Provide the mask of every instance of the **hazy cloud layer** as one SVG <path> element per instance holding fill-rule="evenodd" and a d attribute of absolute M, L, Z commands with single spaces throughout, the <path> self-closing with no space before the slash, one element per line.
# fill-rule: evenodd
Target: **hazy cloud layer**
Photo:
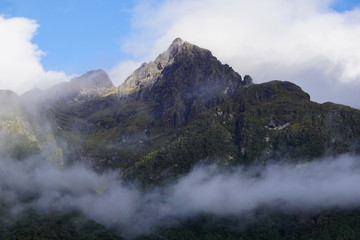
<path fill-rule="evenodd" d="M 57 83 L 69 80 L 65 73 L 52 71 L 45 71 L 41 63 L 41 59 L 45 54 L 40 50 L 38 46 L 32 43 L 31 41 L 39 26 L 35 21 L 25 18 L 6 18 L 0 15 L 0 75 L 0 89 L 12 90 L 20 94 L 35 87 L 40 88 L 45 88 Z"/>
<path fill-rule="evenodd" d="M 139 49 L 148 50 L 150 60 L 166 49 L 174 38 L 179 37 L 202 47 L 210 49 L 221 61 L 229 64 L 242 75 L 250 74 L 257 83 L 276 79 L 292 81 L 298 84 L 317 101 L 334 101 L 360 107 L 355 97 L 360 90 L 360 47 L 358 43 L 360 39 L 360 9 L 339 13 L 330 8 L 332 0 L 261 0 L 257 1 L 243 0 L 226 0 L 222 1 L 208 0 L 167 0 L 160 4 L 151 4 L 147 1 L 142 1 L 134 11 L 133 27 L 135 35 L 123 44 L 124 51 L 139 55 Z M 357 89 L 352 92 L 347 89 Z"/>
<path fill-rule="evenodd" d="M 259 207 L 269 206 L 281 210 L 291 211 L 304 210 L 319 210 L 334 207 L 346 208 L 360 206 L 360 190 L 358 186 L 360 179 L 360 158 L 345 155 L 334 159 L 326 159 L 300 164 L 269 164 L 263 167 L 255 166 L 250 169 L 245 170 L 240 167 L 229 170 L 220 170 L 215 166 L 197 167 L 191 173 L 164 187 L 158 188 L 145 192 L 133 184 L 126 184 L 118 178 L 117 172 L 109 172 L 100 175 L 83 166 L 77 165 L 65 170 L 61 170 L 38 160 L 17 161 L 4 159 L 0 159 L 0 203 L 12 204 L 10 211 L 15 215 L 30 207 L 38 209 L 39 211 L 76 209 L 82 211 L 86 216 L 105 225 L 116 229 L 126 236 L 131 236 L 148 231 L 160 224 L 168 223 L 175 219 L 183 219 L 203 213 L 210 213 L 220 216 L 247 214 Z M 26 203 L 22 203 L 22 199 L 27 199 Z"/>

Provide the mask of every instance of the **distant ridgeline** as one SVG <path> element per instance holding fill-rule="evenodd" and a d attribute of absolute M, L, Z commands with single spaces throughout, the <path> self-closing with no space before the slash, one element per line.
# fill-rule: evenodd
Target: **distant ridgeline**
<path fill-rule="evenodd" d="M 166 183 L 181 175 L 188 173 L 196 164 L 217 164 L 224 167 L 238 165 L 265 164 L 268 160 L 277 161 L 307 161 L 326 156 L 332 156 L 345 153 L 360 154 L 360 111 L 347 106 L 331 103 L 320 104 L 311 101 L 309 95 L 298 86 L 289 82 L 276 80 L 256 85 L 248 74 L 242 77 L 229 66 L 222 63 L 207 50 L 176 38 L 168 49 L 153 61 L 144 63 L 119 86 L 115 87 L 103 70 L 91 71 L 69 82 L 56 85 L 47 90 L 33 90 L 19 96 L 9 91 L 0 91 L 0 151 L 2 156 L 23 160 L 28 157 L 40 155 L 47 160 L 63 168 L 77 161 L 92 165 L 96 170 L 121 169 L 124 178 L 138 180 L 146 187 Z M 193 223 L 189 222 L 186 227 L 193 230 Z M 311 228 L 311 224 L 303 229 Z"/>

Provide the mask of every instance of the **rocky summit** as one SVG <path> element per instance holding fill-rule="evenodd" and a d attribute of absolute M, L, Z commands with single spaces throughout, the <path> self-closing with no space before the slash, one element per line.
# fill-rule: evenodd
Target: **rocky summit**
<path fill-rule="evenodd" d="M 69 82 L 56 85 L 49 89 L 48 89 L 46 94 L 51 98 L 57 98 L 57 102 L 61 99 L 63 101 L 79 101 L 84 102 L 91 99 L 101 96 L 111 91 L 115 88 L 113 84 L 104 70 L 100 69 L 98 70 L 90 71 L 80 76 L 73 79 Z"/>
<path fill-rule="evenodd" d="M 16 105 L 11 111 L 0 111 L 0 137 L 17 140 L 11 144 L 0 144 L 0 155 L 23 161 L 40 155 L 46 160 L 65 169 L 72 164 L 80 162 L 88 165 L 100 173 L 111 169 L 120 172 L 120 177 L 126 181 L 136 181 L 144 191 L 175 181 L 199 165 L 216 165 L 226 169 L 236 166 L 248 167 L 254 164 L 263 166 L 270 162 L 291 162 L 300 163 L 327 156 L 337 156 L 341 154 L 360 155 L 360 110 L 333 103 L 320 104 L 310 100 L 310 96 L 298 86 L 290 82 L 277 80 L 256 84 L 248 74 L 243 77 L 226 64 L 222 64 L 210 51 L 176 38 L 168 49 L 151 62 L 142 64 L 119 86 L 115 87 L 104 70 L 91 71 L 66 83 L 56 85 L 47 90 L 34 90 L 20 96 L 8 91 L 0 91 L 0 106 Z M 359 236 L 360 230 L 348 221 L 358 221 L 360 215 L 357 211 L 353 216 L 346 211 L 334 212 L 330 211 L 321 224 L 313 221 L 314 216 L 288 217 L 272 212 L 263 218 L 265 231 L 275 231 L 283 236 L 273 239 L 296 239 L 298 231 L 330 231 L 333 219 L 339 219 L 352 231 L 347 236 Z M 177 231 L 186 236 L 200 234 L 197 239 L 208 239 L 206 233 L 212 232 L 221 239 L 253 239 L 247 237 L 254 235 L 254 239 L 267 239 L 257 231 L 257 227 L 234 231 L 225 223 L 234 223 L 232 219 L 222 219 L 222 226 L 210 216 L 201 216 L 163 230 L 145 239 L 178 239 Z M 299 228 L 294 225 L 290 232 L 281 231 L 281 226 L 299 221 L 305 223 Z M 353 238 L 336 238 L 341 239 L 357 239 Z"/>
<path fill-rule="evenodd" d="M 226 64 L 224 65 L 213 56 L 209 50 L 206 50 L 177 38 L 173 41 L 168 50 L 161 54 L 152 62 L 143 64 L 131 75 L 126 80 L 118 89 L 119 96 L 123 98 L 128 98 L 146 101 L 152 101 L 156 103 L 157 118 L 161 118 L 162 124 L 178 127 L 183 126 L 203 111 L 218 105 L 233 97 L 239 87 L 246 87 L 252 84 L 252 79 L 248 75 L 243 81 L 239 74 Z"/>
<path fill-rule="evenodd" d="M 225 97 L 233 95 L 237 88 L 241 85 L 251 85 L 251 80 L 248 82 L 242 81 L 241 76 L 226 64 L 224 65 L 213 56 L 210 51 L 189 43 L 178 38 L 173 41 L 168 50 L 161 54 L 153 61 L 149 63 L 143 63 L 132 75 L 131 74 L 119 88 L 119 96 L 133 95 L 144 98 L 159 98 L 156 94 L 157 91 L 164 91 L 168 89 L 176 94 L 181 94 L 187 90 L 188 97 L 195 95 L 204 95 L 211 92 L 215 94 L 222 93 Z"/>

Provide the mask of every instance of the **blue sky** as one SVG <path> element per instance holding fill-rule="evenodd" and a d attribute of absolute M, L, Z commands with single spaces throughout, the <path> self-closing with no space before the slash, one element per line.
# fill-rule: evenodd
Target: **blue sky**
<path fill-rule="evenodd" d="M 348 11 L 360 6 L 360 0 L 335 0 L 331 6 L 333 9 L 339 12 L 341 12 Z"/>
<path fill-rule="evenodd" d="M 110 68 L 118 61 L 130 57 L 121 51 L 121 42 L 130 32 L 130 25 L 131 13 L 137 1 L 103 1 L 99 0 L 79 1 L 63 0 L 59 1 L 47 0 L 12 0 L 2 2 L 0 11 L 8 17 L 24 17 L 36 20 L 39 25 L 38 31 L 33 40 L 47 55 L 41 59 L 45 70 L 51 70 L 64 71 L 68 74 L 80 73 L 95 68 Z"/>
<path fill-rule="evenodd" d="M 140 60 L 138 55 L 137 57 L 122 50 L 121 46 L 123 41 L 132 33 L 131 22 L 134 8 L 140 2 L 135 0 L 81 0 L 63 0 L 59 1 L 49 0 L 0 0 L 0 13 L 8 17 L 24 17 L 36 20 L 40 26 L 37 33 L 33 39 L 33 43 L 37 44 L 46 55 L 41 59 L 45 70 L 50 70 L 63 71 L 69 74 L 76 74 L 85 72 L 91 69 L 102 68 L 109 69 L 114 66 L 117 62 L 127 60 Z M 335 10 L 341 12 L 352 9 L 359 4 L 359 0 L 337 0 L 330 6 Z M 151 4 L 155 5 L 154 0 Z M 162 3 L 159 0 L 157 4 Z"/>
<path fill-rule="evenodd" d="M 72 77 L 94 69 L 103 68 L 108 72 L 115 85 L 120 85 L 132 71 L 142 63 L 153 59 L 168 47 L 172 40 L 178 37 L 202 47 L 209 49 L 219 60 L 230 65 L 242 75 L 250 74 L 257 83 L 277 79 L 291 81 L 297 84 L 310 94 L 313 100 L 321 102 L 331 101 L 359 107 L 358 94 L 360 90 L 360 15 L 360 0 L 221 0 L 78 0 L 0 0 L 0 89 L 10 89 L 20 94 L 34 87 L 45 88 L 62 81 L 69 81 Z"/>

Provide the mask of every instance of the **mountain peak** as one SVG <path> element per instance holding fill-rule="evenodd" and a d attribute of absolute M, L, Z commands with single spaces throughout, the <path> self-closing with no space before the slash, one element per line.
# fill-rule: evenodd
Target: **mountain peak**
<path fill-rule="evenodd" d="M 185 42 L 180 38 L 176 38 L 172 43 L 170 46 L 171 47 L 179 46 L 183 44 Z"/>
<path fill-rule="evenodd" d="M 133 97 L 147 101 L 157 101 L 159 108 L 157 113 L 165 119 L 175 119 L 172 126 L 181 126 L 194 117 L 200 112 L 206 109 L 216 106 L 233 97 L 239 87 L 253 84 L 250 76 L 246 76 L 246 81 L 230 67 L 226 64 L 222 64 L 209 50 L 201 48 L 178 38 L 175 39 L 167 50 L 161 54 L 153 61 L 143 64 L 128 77 L 122 85 L 118 88 L 119 97 Z"/>
<path fill-rule="evenodd" d="M 96 97 L 101 96 L 110 92 L 115 88 L 109 77 L 105 71 L 101 69 L 89 71 L 82 75 L 78 77 L 73 78 L 70 82 L 65 82 L 55 85 L 46 91 L 45 94 L 49 99 L 50 95 L 52 99 L 65 102 L 71 101 L 82 102 Z"/>
<path fill-rule="evenodd" d="M 159 55 L 155 60 L 155 62 L 162 62 L 166 61 L 170 62 L 179 51 L 184 44 L 186 43 L 190 45 L 192 45 L 186 42 L 185 42 L 180 38 L 176 38 L 165 52 Z"/>
<path fill-rule="evenodd" d="M 71 82 L 72 83 L 76 85 L 80 85 L 81 87 L 86 89 L 89 88 L 113 88 L 114 86 L 109 77 L 105 71 L 101 69 L 97 69 L 99 70 L 95 70 L 89 71 L 79 77 L 72 79 Z"/>
<path fill-rule="evenodd" d="M 119 88 L 119 92 L 120 96 L 125 96 L 137 92 L 141 89 L 142 91 L 147 88 L 150 89 L 157 81 L 162 74 L 164 69 L 176 64 L 177 65 L 190 65 L 187 67 L 194 68 L 193 71 L 199 71 L 195 69 L 201 65 L 206 65 L 210 68 L 202 70 L 205 75 L 217 72 L 217 74 L 221 72 L 234 76 L 235 82 L 240 85 L 248 85 L 252 84 L 252 80 L 249 76 L 245 77 L 247 81 L 242 81 L 242 77 L 226 64 L 224 65 L 219 62 L 212 54 L 209 50 L 201 48 L 188 42 L 184 41 L 180 38 L 176 38 L 165 52 L 161 53 L 155 60 L 148 63 L 144 63 L 129 76 Z M 182 74 L 188 74 L 191 78 L 191 75 L 196 73 L 186 72 L 182 72 Z M 220 78 L 223 76 L 217 76 Z"/>

